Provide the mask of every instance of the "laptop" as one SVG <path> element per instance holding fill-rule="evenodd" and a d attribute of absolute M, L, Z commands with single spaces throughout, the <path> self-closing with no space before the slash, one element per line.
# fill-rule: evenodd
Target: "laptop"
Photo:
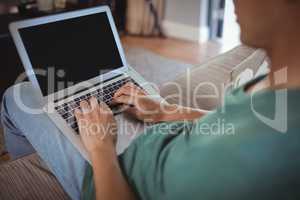
<path fill-rule="evenodd" d="M 150 95 L 156 98 L 161 98 L 154 88 L 126 62 L 124 52 L 109 7 L 105 6 L 100 6 L 81 10 L 68 12 L 44 17 L 32 19 L 11 23 L 9 28 L 26 72 L 27 76 L 34 87 L 43 100 L 43 110 L 61 131 L 66 136 L 82 155 L 86 160 L 90 161 L 87 152 L 80 139 L 78 127 L 74 114 L 74 110 L 79 107 L 79 102 L 95 97 L 99 100 L 111 105 L 112 98 L 115 92 L 125 84 L 131 82 L 145 90 Z M 116 152 L 121 153 L 126 149 L 134 138 L 121 127 L 122 131 L 117 134 L 120 134 Z M 119 124 L 126 127 L 137 125 L 135 121 L 127 119 L 125 115 L 121 114 L 117 116 Z M 116 108 L 111 107 L 116 114 Z"/>

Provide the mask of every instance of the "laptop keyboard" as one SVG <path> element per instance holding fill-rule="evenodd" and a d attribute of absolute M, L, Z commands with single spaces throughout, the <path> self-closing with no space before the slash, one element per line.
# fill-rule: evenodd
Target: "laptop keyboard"
<path fill-rule="evenodd" d="M 55 110 L 61 115 L 63 119 L 65 119 L 67 123 L 75 132 L 79 133 L 79 129 L 74 115 L 74 111 L 75 109 L 80 107 L 80 102 L 84 100 L 88 100 L 92 97 L 96 97 L 99 101 L 105 102 L 112 110 L 115 107 L 111 106 L 112 99 L 116 91 L 121 88 L 121 87 L 127 83 L 131 82 L 140 87 L 135 81 L 128 77 L 127 78 L 117 81 L 105 86 L 104 87 L 92 92 L 79 97 L 67 103 L 65 103 L 59 106 L 55 107 Z"/>

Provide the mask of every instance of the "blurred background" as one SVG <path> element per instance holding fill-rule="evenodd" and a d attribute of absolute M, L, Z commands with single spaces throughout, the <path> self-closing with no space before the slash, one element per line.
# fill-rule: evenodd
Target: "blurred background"
<path fill-rule="evenodd" d="M 233 0 L 125 0 L 0 0 L 0 65 L 1 69 L 0 78 L 0 104 L 4 92 L 9 86 L 13 85 L 16 79 L 24 70 L 13 42 L 8 29 L 9 22 L 49 15 L 102 5 L 107 5 L 111 8 L 125 51 L 135 48 L 141 48 L 164 57 L 194 66 L 198 65 L 215 56 L 223 52 L 227 51 L 240 44 L 239 37 L 240 32 L 235 18 L 234 11 Z M 3 150 L 3 137 L 0 123 L 0 152 L 1 160 L 5 154 Z"/>
<path fill-rule="evenodd" d="M 109 5 L 112 11 L 124 46 L 137 46 L 142 48 L 149 49 L 163 56 L 183 61 L 195 65 L 200 63 L 211 57 L 228 50 L 239 44 L 239 28 L 236 22 L 232 0 L 143 0 L 0 0 L 0 52 L 1 58 L 0 63 L 1 69 L 6 73 L 1 73 L 0 82 L 0 97 L 8 86 L 13 84 L 18 74 L 24 71 L 9 33 L 8 28 L 8 24 L 14 21 L 48 15 L 101 5 Z"/>

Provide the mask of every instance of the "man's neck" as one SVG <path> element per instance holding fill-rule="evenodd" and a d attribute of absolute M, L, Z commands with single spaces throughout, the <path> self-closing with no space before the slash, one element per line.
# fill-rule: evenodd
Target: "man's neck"
<path fill-rule="evenodd" d="M 300 77 L 299 79 L 300 71 L 300 40 L 298 35 L 294 32 L 287 37 L 285 36 L 278 40 L 274 42 L 272 47 L 267 50 L 271 60 L 271 72 L 269 77 L 271 81 L 271 87 L 275 87 L 279 86 L 276 83 L 278 78 L 284 78 L 286 72 L 287 79 L 283 82 L 280 80 L 282 87 L 289 88 L 300 88 Z"/>

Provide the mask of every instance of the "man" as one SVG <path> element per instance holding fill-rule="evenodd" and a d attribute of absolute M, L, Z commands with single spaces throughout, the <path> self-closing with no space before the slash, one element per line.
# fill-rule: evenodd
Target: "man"
<path fill-rule="evenodd" d="M 241 28 L 241 38 L 244 44 L 265 49 L 271 60 L 271 73 L 266 77 L 261 77 L 232 92 L 226 96 L 225 106 L 211 113 L 206 113 L 195 109 L 185 108 L 175 105 L 162 104 L 151 99 L 141 90 L 131 85 L 126 85 L 115 94 L 114 101 L 128 106 L 126 111 L 140 120 L 161 122 L 136 139 L 122 155 L 117 157 L 115 150 L 115 122 L 109 107 L 92 99 L 88 102 L 81 102 L 81 109 L 76 111 L 76 117 L 80 126 L 80 134 L 92 160 L 92 168 L 87 164 L 49 120 L 44 115 L 30 116 L 15 106 L 11 89 L 6 94 L 3 105 L 3 118 L 6 134 L 16 136 L 24 134 L 47 163 L 71 197 L 75 199 L 83 198 L 90 199 L 96 192 L 96 199 L 167 199 L 272 199 L 300 199 L 300 165 L 299 155 L 300 147 L 300 104 L 300 78 L 300 61 L 299 57 L 300 47 L 300 0 L 235 0 L 236 11 Z M 204 127 L 210 127 L 219 120 L 231 125 L 234 135 L 202 133 Z M 36 99 L 24 93 L 23 100 L 33 105 L 39 104 Z M 258 114 L 257 110 L 273 119 L 269 120 Z M 30 91 L 29 87 L 22 85 L 24 90 Z"/>

